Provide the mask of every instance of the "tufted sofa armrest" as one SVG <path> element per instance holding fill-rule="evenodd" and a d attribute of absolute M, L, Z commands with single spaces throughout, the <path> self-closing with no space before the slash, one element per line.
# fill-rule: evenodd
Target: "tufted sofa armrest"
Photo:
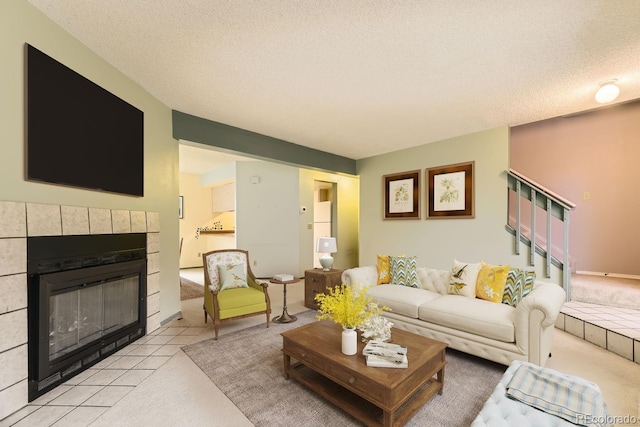
<path fill-rule="evenodd" d="M 342 275 L 342 283 L 352 287 L 358 291 L 363 288 L 367 288 L 378 285 L 377 284 L 378 275 L 376 266 L 363 266 L 345 270 Z"/>
<path fill-rule="evenodd" d="M 566 298 L 566 294 L 563 288 L 556 284 L 538 281 L 531 292 L 519 302 L 516 308 L 516 324 L 529 318 L 529 313 L 534 310 L 540 310 L 544 316 L 541 320 L 541 327 L 545 327 L 553 326 L 559 313 L 561 308 L 564 303 Z"/>
<path fill-rule="evenodd" d="M 553 330 L 555 326 L 555 322 L 566 299 L 566 293 L 560 285 L 546 282 L 536 281 L 533 289 L 530 294 L 523 298 L 517 306 L 514 315 L 514 322 L 516 334 L 516 344 L 520 350 L 529 355 L 529 362 L 543 366 L 550 350 Z"/>

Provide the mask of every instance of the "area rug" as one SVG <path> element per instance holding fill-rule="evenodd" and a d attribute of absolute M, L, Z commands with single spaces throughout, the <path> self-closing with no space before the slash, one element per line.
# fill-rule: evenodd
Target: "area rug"
<path fill-rule="evenodd" d="M 202 298 L 204 295 L 204 287 L 199 284 L 182 277 L 180 277 L 180 299 L 184 300 L 196 298 Z"/>
<path fill-rule="evenodd" d="M 213 382 L 245 415 L 255 426 L 357 426 L 362 424 L 294 380 L 284 380 L 283 373 L 282 338 L 280 334 L 287 330 L 315 320 L 315 311 L 309 310 L 297 315 L 298 321 L 288 324 L 271 323 L 270 328 L 260 325 L 221 336 L 217 341 L 211 339 L 181 348 Z M 444 391 L 443 395 L 436 395 L 409 420 L 407 426 L 421 426 L 468 427 L 480 411 L 484 403 L 506 370 L 504 366 L 447 348 Z"/>

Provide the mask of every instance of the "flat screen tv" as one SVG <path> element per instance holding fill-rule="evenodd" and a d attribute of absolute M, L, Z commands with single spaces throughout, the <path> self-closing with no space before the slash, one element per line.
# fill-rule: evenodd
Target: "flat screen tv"
<path fill-rule="evenodd" d="M 26 44 L 26 179 L 36 181 L 142 197 L 144 188 L 144 163 L 143 112 L 35 48 Z"/>

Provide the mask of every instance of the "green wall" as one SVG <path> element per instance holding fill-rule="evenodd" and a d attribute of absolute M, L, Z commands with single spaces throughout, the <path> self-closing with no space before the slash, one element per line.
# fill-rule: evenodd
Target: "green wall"
<path fill-rule="evenodd" d="M 507 202 L 506 171 L 508 167 L 509 132 L 507 126 L 423 145 L 357 161 L 357 168 L 360 179 L 360 265 L 375 265 L 377 254 L 402 255 L 417 255 L 419 266 L 443 269 L 450 269 L 454 259 L 469 262 L 483 261 L 493 264 L 509 264 L 524 267 L 523 261 L 513 255 L 513 237 L 505 231 Z M 426 220 L 425 169 L 475 160 L 475 219 L 440 219 Z M 421 170 L 421 218 L 417 220 L 383 220 L 383 176 L 417 169 Z"/>
<path fill-rule="evenodd" d="M 292 165 L 326 170 L 354 175 L 356 164 L 355 160 L 289 142 L 217 122 L 201 118 L 174 110 L 172 114 L 173 120 L 173 135 L 175 139 L 196 142 L 225 150 L 231 150 L 249 155 L 254 158 Z"/>
<path fill-rule="evenodd" d="M 177 210 L 178 188 L 178 144 L 172 137 L 172 123 L 171 110 L 98 56 L 24 0 L 3 0 L 0 4 L 0 56 L 2 63 L 0 70 L 0 128 L 2 132 L 0 163 L 0 200 L 62 205 L 159 212 L 161 226 L 160 259 L 161 321 L 169 318 L 180 311 L 178 268 L 178 225 Z M 32 45 L 138 108 L 144 112 L 145 158 L 145 185 L 143 198 L 133 197 L 24 181 L 24 66 L 25 42 Z"/>

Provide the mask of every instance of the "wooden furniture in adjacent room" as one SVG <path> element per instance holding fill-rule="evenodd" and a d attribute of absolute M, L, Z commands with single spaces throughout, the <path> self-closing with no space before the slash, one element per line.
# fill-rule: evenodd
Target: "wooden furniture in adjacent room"
<path fill-rule="evenodd" d="M 320 307 L 314 299 L 315 295 L 319 293 L 325 293 L 327 288 L 331 288 L 342 283 L 342 277 L 343 270 L 333 269 L 329 271 L 324 271 L 320 268 L 305 270 L 305 307 L 316 310 Z"/>
<path fill-rule="evenodd" d="M 384 368 L 367 366 L 365 358 L 362 354 L 364 343 L 358 342 L 358 352 L 352 356 L 344 355 L 341 350 L 341 326 L 327 320 L 310 323 L 282 333 L 283 339 L 284 375 L 286 379 L 293 378 L 368 426 L 402 426 L 436 393 L 443 394 L 446 344 L 402 330 L 392 329 L 393 342 L 407 346 L 408 368 Z M 292 364 L 291 358 L 299 362 Z"/>

